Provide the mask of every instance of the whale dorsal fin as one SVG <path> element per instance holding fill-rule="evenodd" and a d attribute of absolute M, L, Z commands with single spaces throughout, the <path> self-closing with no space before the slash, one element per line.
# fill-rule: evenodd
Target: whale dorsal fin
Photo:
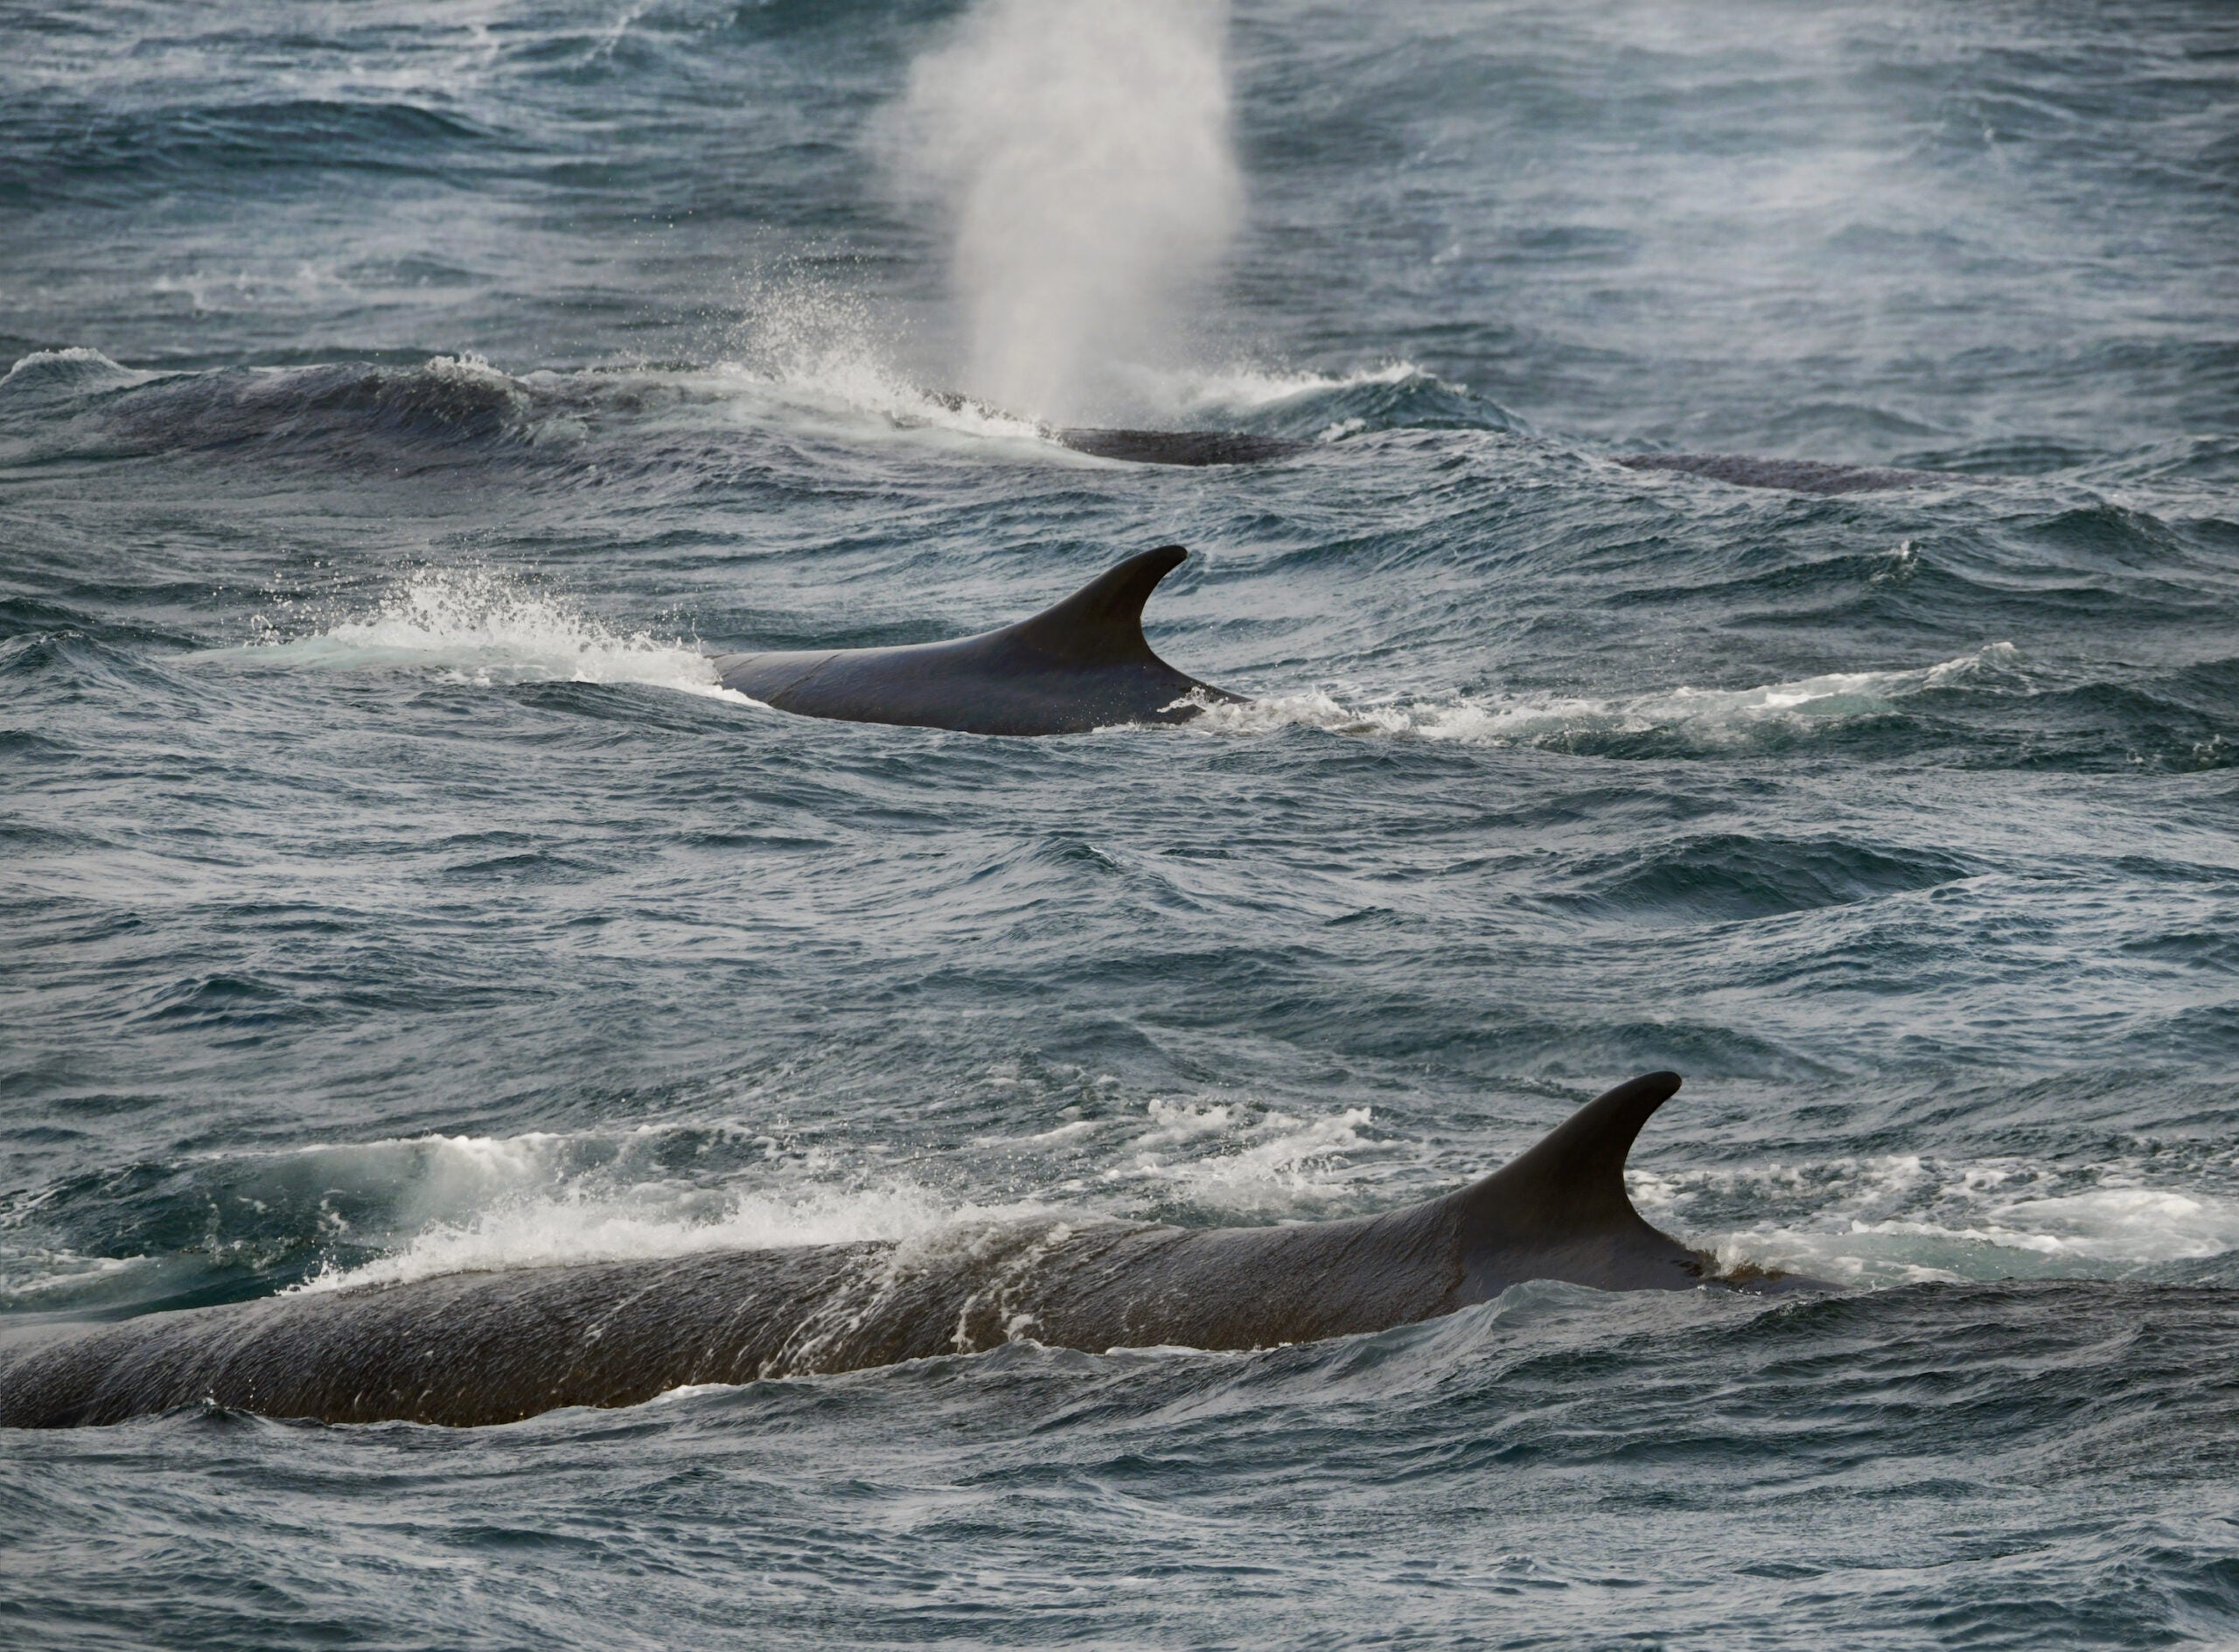
<path fill-rule="evenodd" d="M 1099 666 L 1157 661 L 1142 633 L 1141 612 L 1152 591 L 1189 554 L 1179 545 L 1168 545 L 1137 554 L 1115 566 L 1068 597 L 1032 617 L 1008 628 L 1006 638 L 1065 666 Z"/>
<path fill-rule="evenodd" d="M 1657 1072 L 1635 1078 L 1597 1097 L 1507 1166 L 1454 1195 L 1472 1226 L 1534 1234 L 1543 1239 L 1647 1225 L 1633 1207 L 1624 1188 L 1623 1170 L 1630 1148 L 1649 1117 L 1682 1086 L 1677 1073 Z"/>

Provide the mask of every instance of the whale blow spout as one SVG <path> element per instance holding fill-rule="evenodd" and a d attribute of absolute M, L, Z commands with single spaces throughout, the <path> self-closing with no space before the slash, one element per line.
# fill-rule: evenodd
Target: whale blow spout
<path fill-rule="evenodd" d="M 1189 553 L 1171 544 L 1131 557 L 1041 614 L 1004 628 L 954 641 L 892 648 L 744 653 L 720 656 L 715 663 L 723 686 L 783 711 L 814 717 L 926 727 L 999 735 L 1056 735 L 1128 723 L 1181 722 L 1198 714 L 1207 702 L 1239 702 L 1241 698 L 1175 670 L 1153 652 L 1142 632 L 1141 612 L 1153 589 Z"/>
<path fill-rule="evenodd" d="M 1554 1279 L 1609 1290 L 1820 1289 L 1818 1282 L 1744 1269 L 1732 1275 L 1640 1218 L 1622 1187 L 1625 1156 L 1646 1119 L 1679 1087 L 1675 1074 L 1636 1078 L 1598 1098 L 1503 1169 L 1456 1192 L 1381 1215 L 1287 1225 L 1193 1229 L 1109 1220 L 1035 1220 L 959 1229 L 931 1242 L 821 1244 L 459 1274 L 402 1283 L 284 1294 L 257 1301 L 145 1316 L 0 1356 L 0 1425 L 28 1428 L 104 1424 L 199 1403 L 332 1423 L 406 1420 L 459 1426 L 510 1422 L 561 1407 L 631 1405 L 680 1386 L 841 1371 L 985 1350 L 1017 1338 L 1090 1352 L 1162 1344 L 1240 1350 L 1361 1334 L 1454 1313 L 1530 1279 Z"/>

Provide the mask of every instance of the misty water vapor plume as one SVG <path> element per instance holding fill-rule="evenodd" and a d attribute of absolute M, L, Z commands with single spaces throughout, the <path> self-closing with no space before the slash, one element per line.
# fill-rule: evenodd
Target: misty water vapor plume
<path fill-rule="evenodd" d="M 1244 191 L 1231 139 L 1224 0 L 1136 0 L 1104 7 L 1067 0 L 980 0 L 945 41 L 919 58 L 887 133 L 897 176 L 908 192 L 943 212 L 953 235 L 952 280 L 965 325 L 966 392 L 1053 420 L 1082 415 L 1109 384 L 1113 364 L 1143 360 L 1169 346 L 1178 323 L 1227 255 L 1241 220 Z"/>

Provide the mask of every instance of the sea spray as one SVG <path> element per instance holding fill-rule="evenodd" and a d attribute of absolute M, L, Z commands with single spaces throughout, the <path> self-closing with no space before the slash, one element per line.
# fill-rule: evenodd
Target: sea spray
<path fill-rule="evenodd" d="M 1109 386 L 1111 365 L 1160 353 L 1228 253 L 1243 213 L 1243 188 L 1231 143 L 1224 46 L 1227 8 L 1217 0 L 1133 0 L 1126 6 L 1091 7 L 1064 0 L 980 0 L 947 38 L 913 65 L 905 97 L 883 128 L 897 177 L 912 198 L 939 210 L 952 235 L 952 280 L 966 335 L 965 390 L 1011 408 L 1055 421 L 1086 416 Z"/>
<path fill-rule="evenodd" d="M 313 633 L 287 638 L 272 620 L 257 617 L 258 639 L 244 647 L 213 651 L 204 658 L 331 670 L 429 669 L 451 680 L 483 686 L 552 681 L 646 685 L 745 703 L 721 686 L 709 657 L 687 641 L 641 630 L 626 633 L 606 625 L 568 596 L 533 589 L 516 575 L 492 569 L 421 569 L 409 574 L 386 593 L 373 614 L 347 616 Z"/>

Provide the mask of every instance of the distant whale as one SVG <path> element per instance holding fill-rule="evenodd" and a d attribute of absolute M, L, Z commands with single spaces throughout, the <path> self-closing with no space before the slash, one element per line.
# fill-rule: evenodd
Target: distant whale
<path fill-rule="evenodd" d="M 1608 1290 L 1684 1290 L 1711 1283 L 1760 1292 L 1824 1286 L 1756 1271 L 1720 1277 L 1712 1259 L 1650 1227 L 1626 1196 L 1622 1168 L 1638 1130 L 1681 1080 L 1657 1072 L 1607 1091 L 1500 1171 L 1452 1194 L 1385 1214 L 1306 1224 L 1189 1229 L 1101 1220 L 1027 1222 L 954 1230 L 928 1243 L 833 1244 L 445 1276 L 415 1282 L 282 1295 L 243 1304 L 145 1316 L 0 1357 L 0 1425 L 32 1428 L 107 1424 L 197 1403 L 332 1423 L 401 1420 L 464 1426 L 512 1422 L 561 1406 L 628 1406 L 682 1385 L 835 1372 L 987 1349 L 1016 1338 L 1087 1351 L 1163 1345 L 1240 1350 L 1360 1334 L 1450 1314 L 1529 1279 L 1562 1280 Z"/>
<path fill-rule="evenodd" d="M 1897 489 L 1968 479 L 1943 473 L 1885 467 L 1857 466 L 1810 460 L 1769 458 L 1737 455 L 1677 453 L 1654 453 L 1616 457 L 1615 463 L 1631 470 L 1670 471 L 1698 475 L 1740 486 L 1830 495 Z"/>
<path fill-rule="evenodd" d="M 1242 697 L 1190 678 L 1159 659 L 1143 636 L 1140 613 L 1153 589 L 1188 555 L 1180 546 L 1167 546 L 1132 556 L 1040 615 L 998 630 L 949 642 L 881 648 L 729 654 L 714 660 L 723 686 L 781 710 L 814 717 L 928 727 L 998 735 L 1049 735 L 1130 723 L 1179 722 L 1198 715 L 1209 702 L 1241 703 Z"/>
<path fill-rule="evenodd" d="M 1198 467 L 1254 464 L 1294 455 L 1314 445 L 1297 439 L 1241 432 L 1208 431 L 1169 431 L 1122 428 L 1064 427 L 1052 430 L 1052 437 L 1063 446 L 1094 456 L 1133 463 Z"/>
<path fill-rule="evenodd" d="M 1131 428 L 1064 427 L 1025 418 L 957 391 L 924 391 L 926 400 L 951 412 L 970 412 L 985 418 L 1032 424 L 1044 439 L 1086 454 L 1132 463 L 1191 467 L 1258 464 L 1302 452 L 1315 444 L 1299 439 L 1231 431 L 1172 431 Z"/>

